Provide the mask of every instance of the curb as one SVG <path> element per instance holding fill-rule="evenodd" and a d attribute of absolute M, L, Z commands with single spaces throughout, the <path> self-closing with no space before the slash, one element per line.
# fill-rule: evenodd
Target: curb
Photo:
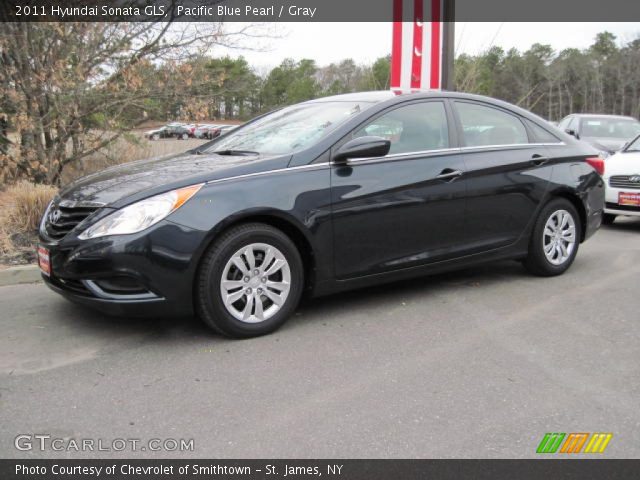
<path fill-rule="evenodd" d="M 23 265 L 0 270 L 0 287 L 41 281 L 41 274 L 38 266 L 34 265 Z"/>

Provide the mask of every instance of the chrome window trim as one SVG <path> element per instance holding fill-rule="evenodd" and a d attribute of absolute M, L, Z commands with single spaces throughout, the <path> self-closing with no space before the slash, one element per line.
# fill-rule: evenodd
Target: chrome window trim
<path fill-rule="evenodd" d="M 383 157 L 367 157 L 359 159 L 349 159 L 346 164 L 350 165 L 367 164 L 388 161 L 392 161 L 404 159 L 409 159 L 416 156 L 427 157 L 442 155 L 447 155 L 457 153 L 466 153 L 464 152 L 475 153 L 485 151 L 489 151 L 511 149 L 521 149 L 530 147 L 551 146 L 560 146 L 567 145 L 563 142 L 556 142 L 554 143 L 535 143 L 517 144 L 495 145 L 464 147 L 459 147 L 409 152 L 399 153 L 387 155 Z M 342 163 L 330 162 L 334 165 L 345 165 Z"/>
<path fill-rule="evenodd" d="M 476 146 L 469 146 L 461 147 L 461 151 L 480 150 L 492 150 L 515 149 L 521 149 L 530 147 L 551 146 L 558 146 L 567 145 L 563 142 L 554 142 L 552 143 L 529 143 L 507 144 L 486 145 Z"/>

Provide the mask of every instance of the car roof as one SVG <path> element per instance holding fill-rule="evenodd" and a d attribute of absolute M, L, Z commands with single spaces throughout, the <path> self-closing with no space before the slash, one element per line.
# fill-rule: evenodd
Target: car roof
<path fill-rule="evenodd" d="M 607 114 L 597 114 L 581 113 L 579 114 L 572 114 L 568 116 L 570 116 L 580 118 L 605 118 L 631 120 L 636 120 L 634 117 L 630 116 L 615 115 Z"/>
<path fill-rule="evenodd" d="M 507 102 L 490 97 L 480 95 L 442 90 L 428 90 L 409 92 L 399 92 L 388 90 L 386 91 L 375 91 L 351 93 L 320 98 L 304 102 L 305 104 L 342 101 L 374 103 L 386 103 L 390 105 L 413 99 L 444 98 L 475 101 L 481 102 L 511 111 L 529 119 L 533 121 L 548 123 L 544 119 L 529 111 Z"/>

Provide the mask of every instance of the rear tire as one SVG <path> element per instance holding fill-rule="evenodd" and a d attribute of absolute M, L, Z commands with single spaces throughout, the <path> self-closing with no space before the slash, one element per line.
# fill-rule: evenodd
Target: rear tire
<path fill-rule="evenodd" d="M 607 213 L 603 214 L 602 224 L 605 225 L 612 225 L 614 222 L 616 218 L 616 215 L 612 214 L 605 214 Z"/>
<path fill-rule="evenodd" d="M 580 218 L 573 204 L 564 198 L 556 198 L 545 205 L 540 213 L 535 225 L 530 239 L 528 255 L 524 262 L 525 267 L 532 273 L 539 276 L 553 276 L 562 274 L 571 266 L 577 254 L 581 236 L 581 229 Z"/>
<path fill-rule="evenodd" d="M 181 136 L 182 140 L 187 140 L 189 137 L 190 136 L 186 133 L 183 133 Z"/>
<path fill-rule="evenodd" d="M 160 135 L 158 134 L 153 134 L 151 138 L 152 140 L 157 141 L 160 139 Z"/>
<path fill-rule="evenodd" d="M 296 309 L 303 291 L 304 281 L 304 271 L 301 257 L 294 243 L 280 230 L 265 224 L 252 223 L 235 227 L 226 232 L 210 246 L 202 259 L 196 281 L 196 310 L 199 316 L 209 327 L 226 336 L 237 338 L 246 338 L 268 334 L 281 327 Z"/>

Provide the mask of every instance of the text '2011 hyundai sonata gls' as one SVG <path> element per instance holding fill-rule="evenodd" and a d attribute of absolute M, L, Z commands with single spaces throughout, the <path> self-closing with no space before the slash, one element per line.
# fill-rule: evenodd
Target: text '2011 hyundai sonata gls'
<path fill-rule="evenodd" d="M 484 97 L 446 92 L 429 92 L 395 95 L 391 92 L 368 92 L 330 97 L 286 107 L 257 118 L 229 134 L 188 153 L 118 166 L 79 180 L 60 191 L 41 220 L 39 258 L 47 285 L 71 300 L 110 312 L 126 314 L 198 314 L 210 327 L 227 336 L 246 337 L 268 333 L 281 326 L 294 311 L 304 291 L 315 296 L 502 259 L 520 259 L 532 273 L 545 276 L 562 274 L 574 262 L 579 245 L 600 227 L 604 203 L 604 184 L 596 169 L 603 166 L 595 151 L 522 109 Z"/>

